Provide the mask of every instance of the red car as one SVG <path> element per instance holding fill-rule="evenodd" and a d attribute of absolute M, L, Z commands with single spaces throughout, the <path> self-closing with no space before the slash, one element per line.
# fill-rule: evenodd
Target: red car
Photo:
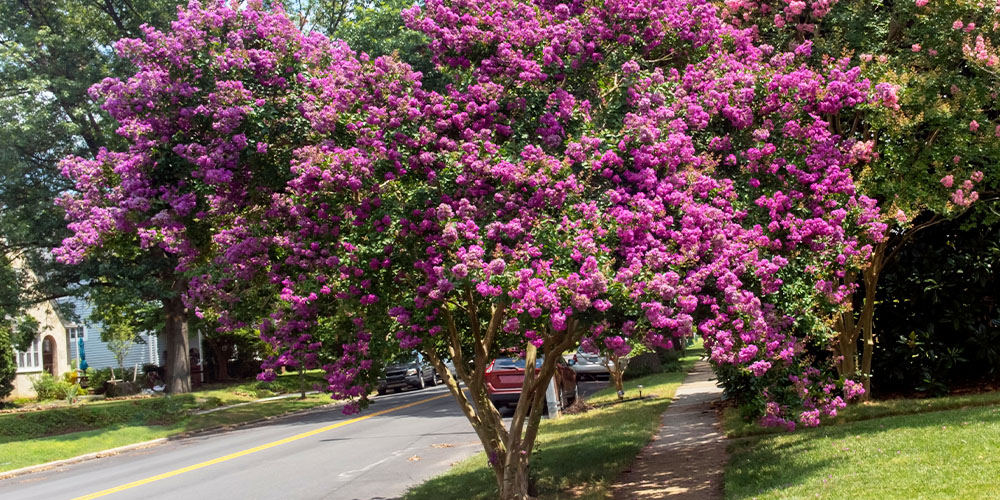
<path fill-rule="evenodd" d="M 525 372 L 525 359 L 516 358 L 499 358 L 495 360 L 487 367 L 485 374 L 487 391 L 492 402 L 498 409 L 504 406 L 515 406 L 520 396 Z M 553 378 L 559 405 L 563 408 L 570 406 L 577 399 L 578 393 L 575 373 L 560 355 L 557 364 Z M 540 371 L 543 361 L 540 357 L 536 361 L 536 374 Z"/>

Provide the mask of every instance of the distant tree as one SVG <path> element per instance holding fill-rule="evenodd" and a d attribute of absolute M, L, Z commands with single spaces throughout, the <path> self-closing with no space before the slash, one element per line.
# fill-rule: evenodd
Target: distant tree
<path fill-rule="evenodd" d="M 153 300 L 172 297 L 173 292 L 149 281 L 152 277 L 174 267 L 169 261 L 144 259 L 128 249 L 91 256 L 69 267 L 52 258 L 50 251 L 73 233 L 66 226 L 64 209 L 51 203 L 54 198 L 75 189 L 74 184 L 60 173 L 59 161 L 68 155 L 96 155 L 102 147 L 121 145 L 114 131 L 118 125 L 88 96 L 87 89 L 109 75 L 125 73 L 131 68 L 127 61 L 114 57 L 109 48 L 119 38 L 141 36 L 143 23 L 155 27 L 166 26 L 183 0 L 111 0 L 96 2 L 80 0 L 1 0 L 0 5 L 0 271 L 12 279 L 0 280 L 0 307 L 11 307 L 17 317 L 30 307 L 54 298 L 83 294 L 91 287 L 127 288 L 133 296 Z M 188 368 L 178 365 L 178 376 L 187 377 Z M 72 317 L 72 310 L 61 311 Z"/>
<path fill-rule="evenodd" d="M 13 382 L 16 376 L 17 366 L 14 349 L 9 330 L 0 326 L 0 400 L 7 398 L 13 390 Z"/>
<path fill-rule="evenodd" d="M 39 322 L 30 316 L 19 317 L 16 321 L 9 316 L 5 316 L 0 310 L 0 400 L 9 396 L 13 390 L 13 382 L 16 376 L 17 368 L 17 362 L 14 351 L 27 351 L 37 335 L 39 330 Z"/>
<path fill-rule="evenodd" d="M 151 334 L 160 330 L 163 325 L 163 319 L 160 314 L 160 304 L 139 300 L 130 294 L 128 289 L 110 288 L 93 290 L 87 297 L 95 305 L 89 319 L 102 325 L 101 338 L 113 355 L 124 380 L 125 376 L 125 361 L 134 345 L 147 343 L 140 333 L 145 332 Z"/>

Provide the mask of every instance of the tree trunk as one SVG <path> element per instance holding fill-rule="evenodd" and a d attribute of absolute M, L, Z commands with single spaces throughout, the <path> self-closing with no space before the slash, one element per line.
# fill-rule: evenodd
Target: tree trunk
<path fill-rule="evenodd" d="M 463 346 L 454 317 L 449 309 L 442 310 L 449 337 L 449 352 L 459 379 L 466 385 L 467 391 L 459 387 L 459 380 L 452 376 L 435 351 L 429 349 L 424 353 L 431 362 L 479 437 L 495 475 L 500 500 L 524 500 L 533 498 L 534 492 L 530 474 L 530 460 L 545 404 L 546 389 L 556 370 L 557 361 L 566 350 L 579 341 L 583 331 L 572 318 L 564 332 L 546 332 L 545 358 L 537 374 L 533 369 L 538 352 L 531 343 L 526 346 L 526 368 L 522 391 L 508 430 L 486 392 L 485 371 L 495 347 L 495 337 L 504 320 L 507 305 L 503 302 L 490 307 L 488 326 L 484 329 L 477 315 L 479 308 L 469 291 L 465 311 L 469 315 L 475 358 L 472 367 L 467 363 L 462 351 Z"/>
<path fill-rule="evenodd" d="M 163 301 L 165 312 L 165 325 L 164 332 L 167 339 L 167 365 L 166 374 L 167 380 L 166 391 L 172 394 L 186 393 L 191 391 L 188 328 L 186 314 L 186 309 L 179 295 Z"/>
<path fill-rule="evenodd" d="M 624 373 L 627 368 L 629 358 L 622 358 L 612 353 L 605 359 L 611 362 L 605 362 L 604 366 L 609 370 L 610 377 L 615 385 L 619 400 L 624 400 Z"/>
<path fill-rule="evenodd" d="M 871 391 L 871 369 L 874 346 L 874 306 L 879 277 L 885 262 L 885 244 L 879 244 L 874 251 L 871 265 L 863 271 L 865 290 L 865 300 L 859 320 L 858 327 L 862 334 L 863 347 L 861 365 L 861 374 L 863 386 L 865 391 L 861 398 L 862 402 L 869 400 Z"/>
<path fill-rule="evenodd" d="M 230 379 L 228 368 L 229 355 L 222 347 L 221 343 L 218 341 L 207 337 L 206 341 L 212 351 L 215 362 L 215 377 L 216 381 L 226 381 Z"/>
<path fill-rule="evenodd" d="M 869 266 L 862 271 L 864 294 L 860 311 L 856 314 L 853 302 L 853 294 L 848 299 L 850 308 L 840 313 L 836 320 L 835 328 L 839 334 L 836 350 L 839 358 L 836 364 L 839 376 L 860 379 L 865 390 L 859 400 L 866 401 L 870 398 L 871 384 L 871 369 L 874 347 L 874 307 L 879 277 L 886 261 L 886 251 L 888 244 L 884 242 L 876 245 Z M 844 283 L 849 285 L 857 282 L 857 274 L 849 273 L 845 278 Z M 857 345 L 859 338 L 862 342 L 862 353 L 859 361 Z"/>

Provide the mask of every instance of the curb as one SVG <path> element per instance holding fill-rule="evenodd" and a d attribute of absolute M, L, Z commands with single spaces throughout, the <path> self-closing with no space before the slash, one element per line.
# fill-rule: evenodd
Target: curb
<path fill-rule="evenodd" d="M 336 402 L 277 415 L 233 424 L 225 424 L 192 431 L 185 432 L 162 438 L 90 453 L 69 458 L 25 467 L 4 472 L 0 472 L 0 481 L 29 474 L 100 458 L 112 456 L 131 451 L 159 446 L 168 442 L 209 435 L 221 434 L 230 431 L 252 426 L 274 420 L 311 413 L 344 405 L 343 401 Z"/>

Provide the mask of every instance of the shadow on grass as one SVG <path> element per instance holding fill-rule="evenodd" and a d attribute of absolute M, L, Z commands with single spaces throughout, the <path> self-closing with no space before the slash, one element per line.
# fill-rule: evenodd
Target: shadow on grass
<path fill-rule="evenodd" d="M 929 457 L 954 444 L 946 432 L 947 428 L 960 429 L 972 422 L 996 421 L 998 409 L 988 406 L 877 418 L 798 431 L 793 433 L 748 437 L 731 440 L 729 450 L 731 458 L 726 473 L 726 497 L 735 499 L 754 498 L 761 495 L 782 496 L 783 490 L 813 482 L 826 483 L 826 477 L 833 478 L 843 474 L 842 467 L 856 461 L 859 468 L 884 469 L 889 479 L 881 488 L 897 486 L 904 491 L 912 487 L 905 482 L 922 473 L 919 462 L 935 460 Z M 912 456 L 899 463 L 894 461 L 893 449 L 907 451 Z M 880 467 L 879 462 L 892 463 L 894 467 Z"/>

